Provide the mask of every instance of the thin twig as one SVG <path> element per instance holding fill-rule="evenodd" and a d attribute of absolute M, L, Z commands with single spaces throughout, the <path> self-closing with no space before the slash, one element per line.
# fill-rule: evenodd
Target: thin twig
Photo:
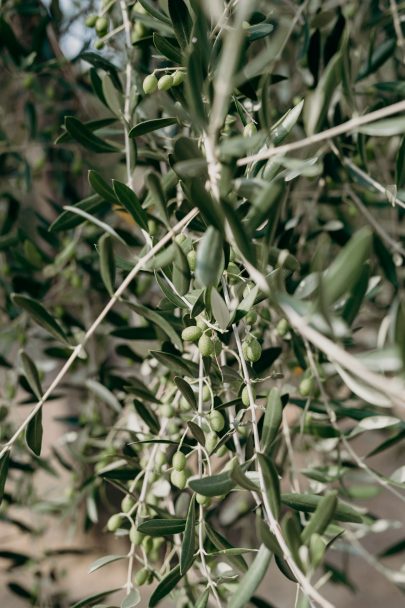
<path fill-rule="evenodd" d="M 253 162 L 270 158 L 277 155 L 284 155 L 292 151 L 303 148 L 308 146 L 346 133 L 356 129 L 361 126 L 400 112 L 405 111 L 405 101 L 401 101 L 396 103 L 366 114 L 361 116 L 355 117 L 341 124 L 292 143 L 270 148 L 259 153 L 242 158 L 237 161 L 237 166 L 243 166 Z"/>

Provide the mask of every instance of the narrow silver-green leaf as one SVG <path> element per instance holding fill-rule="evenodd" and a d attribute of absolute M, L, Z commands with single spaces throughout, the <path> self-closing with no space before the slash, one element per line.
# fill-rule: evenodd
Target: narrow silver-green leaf
<path fill-rule="evenodd" d="M 41 398 L 43 393 L 40 380 L 39 374 L 35 364 L 31 358 L 22 350 L 20 352 L 20 357 L 24 373 L 24 374 L 31 389 L 39 401 Z"/>
<path fill-rule="evenodd" d="M 337 491 L 332 491 L 321 499 L 309 521 L 305 527 L 301 535 L 302 542 L 307 543 L 310 539 L 312 534 L 316 533 L 322 535 L 333 518 L 338 504 Z"/>
<path fill-rule="evenodd" d="M 89 574 L 96 571 L 97 570 L 108 564 L 119 560 L 124 559 L 127 557 L 124 555 L 106 555 L 94 561 L 91 565 L 88 571 Z"/>
<path fill-rule="evenodd" d="M 169 594 L 174 588 L 181 579 L 182 575 L 180 572 L 180 565 L 178 565 L 170 571 L 160 582 L 152 594 L 149 601 L 149 608 L 155 608 L 161 600 Z"/>
<path fill-rule="evenodd" d="M 283 411 L 282 403 L 279 389 L 274 386 L 268 394 L 266 404 L 266 408 L 263 423 L 261 442 L 262 450 L 266 455 L 275 438 L 276 437 L 282 421 Z"/>
<path fill-rule="evenodd" d="M 114 152 L 116 153 L 120 151 L 117 147 L 105 141 L 97 136 L 87 127 L 77 119 L 71 116 L 67 116 L 65 119 L 65 127 L 68 133 L 77 141 L 87 149 L 97 153 L 110 153 Z"/>
<path fill-rule="evenodd" d="M 134 191 L 123 183 L 113 179 L 113 188 L 118 200 L 142 229 L 148 230 L 147 215 Z"/>
<path fill-rule="evenodd" d="M 115 274 L 115 264 L 112 240 L 110 236 L 106 234 L 101 237 L 99 241 L 100 269 L 101 276 L 104 284 L 110 296 L 112 296 L 114 292 Z"/>
<path fill-rule="evenodd" d="M 271 460 L 265 454 L 258 453 L 257 456 L 264 483 L 266 494 L 272 513 L 277 520 L 279 518 L 281 502 L 280 495 L 280 485 L 277 471 Z"/>
<path fill-rule="evenodd" d="M 224 300 L 218 292 L 216 288 L 212 287 L 210 295 L 211 299 L 211 307 L 212 313 L 216 321 L 221 329 L 225 330 L 228 326 L 230 322 L 230 313 L 226 304 Z"/>
<path fill-rule="evenodd" d="M 132 138 L 145 135 L 145 134 L 176 124 L 177 120 L 175 117 L 166 117 L 168 118 L 163 118 L 147 120 L 139 123 L 134 127 L 130 130 L 129 135 Z"/>
<path fill-rule="evenodd" d="M 29 422 L 26 428 L 25 438 L 28 446 L 36 456 L 40 456 L 42 444 L 43 429 L 42 426 L 42 409 L 41 407 Z"/>
<path fill-rule="evenodd" d="M 180 376 L 177 376 L 173 379 L 176 385 L 184 397 L 188 402 L 194 410 L 197 410 L 197 402 L 195 394 L 191 387 L 189 383 Z"/>
<path fill-rule="evenodd" d="M 10 451 L 8 448 L 3 455 L 0 460 L 0 506 L 4 495 L 5 482 L 6 483 L 9 466 L 10 455 Z"/>
<path fill-rule="evenodd" d="M 223 254 L 222 248 L 223 242 L 222 235 L 214 227 L 210 226 L 205 233 L 199 244 L 197 251 L 195 275 L 198 281 L 205 287 L 217 285 L 219 281 L 221 268 L 220 261 Z"/>
<path fill-rule="evenodd" d="M 240 580 L 239 583 L 228 604 L 228 608 L 246 608 L 250 599 L 257 589 L 266 574 L 271 561 L 272 553 L 262 544 L 254 560 L 249 569 Z"/>
<path fill-rule="evenodd" d="M 38 301 L 28 296 L 17 294 L 12 294 L 12 299 L 15 304 L 28 312 L 35 322 L 42 327 L 56 338 L 66 344 L 68 344 L 67 336 L 59 324 Z"/>
<path fill-rule="evenodd" d="M 188 510 L 182 545 L 181 549 L 180 564 L 180 572 L 183 576 L 191 566 L 194 560 L 195 544 L 195 528 L 196 520 L 195 497 L 195 493 L 191 498 Z"/>

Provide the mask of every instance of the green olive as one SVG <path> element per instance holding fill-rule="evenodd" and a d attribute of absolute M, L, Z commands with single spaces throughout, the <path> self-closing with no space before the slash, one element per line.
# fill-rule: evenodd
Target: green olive
<path fill-rule="evenodd" d="M 132 526 L 130 530 L 129 535 L 130 542 L 136 546 L 138 546 L 142 543 L 144 536 L 144 534 L 138 531 L 135 526 Z"/>
<path fill-rule="evenodd" d="M 175 415 L 175 411 L 172 405 L 168 404 L 163 404 L 160 409 L 160 411 L 163 417 L 167 418 L 171 418 Z"/>
<path fill-rule="evenodd" d="M 100 17 L 98 17 L 95 23 L 95 28 L 97 35 L 101 37 L 105 35 L 108 32 L 109 22 L 108 18 L 104 16 Z"/>
<path fill-rule="evenodd" d="M 172 461 L 172 465 L 176 471 L 182 471 L 185 469 L 186 463 L 186 458 L 185 456 L 182 452 L 178 451 L 173 455 Z"/>
<path fill-rule="evenodd" d="M 178 86 L 184 82 L 185 78 L 185 72 L 181 70 L 176 70 L 173 75 L 173 86 Z"/>
<path fill-rule="evenodd" d="M 226 455 L 228 453 L 228 449 L 224 443 L 223 446 L 222 444 L 218 450 L 216 450 L 216 454 L 218 457 L 222 457 Z"/>
<path fill-rule="evenodd" d="M 204 385 L 202 391 L 202 398 L 203 402 L 206 402 L 211 400 L 211 392 L 210 388 L 206 385 Z"/>
<path fill-rule="evenodd" d="M 196 267 L 196 254 L 195 250 L 188 251 L 187 258 L 190 270 L 193 272 L 195 271 Z"/>
<path fill-rule="evenodd" d="M 137 572 L 134 577 L 134 584 L 137 586 L 141 586 L 145 584 L 148 579 L 149 575 L 149 571 L 147 568 L 143 568 Z"/>
<path fill-rule="evenodd" d="M 251 362 L 255 362 L 259 360 L 261 356 L 262 350 L 261 346 L 258 340 L 254 337 L 250 337 L 245 339 L 242 345 L 242 350 L 245 360 Z"/>
<path fill-rule="evenodd" d="M 96 14 L 91 14 L 86 17 L 85 22 L 86 27 L 93 28 L 96 24 L 98 17 Z"/>
<path fill-rule="evenodd" d="M 144 537 L 142 541 L 142 546 L 145 551 L 145 552 L 148 556 L 153 549 L 153 541 L 152 537 L 147 535 L 147 536 Z"/>
<path fill-rule="evenodd" d="M 208 335 L 207 334 L 203 334 L 200 338 L 198 342 L 198 347 L 200 352 L 203 356 L 207 357 L 212 355 L 214 351 L 214 346 L 212 341 Z"/>
<path fill-rule="evenodd" d="M 309 396 L 313 394 L 315 389 L 315 384 L 313 378 L 309 377 L 305 378 L 300 382 L 299 389 L 300 394 L 305 397 Z"/>
<path fill-rule="evenodd" d="M 218 432 L 222 431 L 225 425 L 225 420 L 222 414 L 217 410 L 213 410 L 209 415 L 209 417 L 210 425 L 213 430 L 214 431 Z"/>
<path fill-rule="evenodd" d="M 114 514 L 108 519 L 107 524 L 107 528 L 110 532 L 114 532 L 119 529 L 122 525 L 124 521 L 124 518 L 119 514 Z"/>
<path fill-rule="evenodd" d="M 158 79 L 158 89 L 162 91 L 166 91 L 170 89 L 173 85 L 173 77 L 170 75 L 167 75 L 167 74 Z"/>
<path fill-rule="evenodd" d="M 150 94 L 156 91 L 158 87 L 158 80 L 154 73 L 150 74 L 151 75 L 146 76 L 144 80 L 143 81 L 143 89 L 145 93 L 146 94 Z"/>
<path fill-rule="evenodd" d="M 290 328 L 287 320 L 283 318 L 278 322 L 276 328 L 277 334 L 281 337 L 285 336 L 288 332 Z"/>
<path fill-rule="evenodd" d="M 217 444 L 218 442 L 218 437 L 216 433 L 214 432 L 209 432 L 206 437 L 205 446 L 208 452 L 212 452 Z"/>
<path fill-rule="evenodd" d="M 105 44 L 102 40 L 96 40 L 94 43 L 94 47 L 98 50 L 100 50 L 104 48 Z"/>
<path fill-rule="evenodd" d="M 242 402 L 245 407 L 248 407 L 250 404 L 249 394 L 247 386 L 244 386 L 244 387 L 242 391 L 241 398 Z M 253 399 L 255 399 L 256 395 L 254 387 L 252 386 L 251 388 L 253 396 Z"/>
<path fill-rule="evenodd" d="M 170 480 L 173 485 L 179 489 L 182 490 L 186 487 L 187 479 L 187 478 L 186 474 L 184 470 L 180 471 L 173 469 L 170 476 Z"/>
<path fill-rule="evenodd" d="M 185 328 L 182 332 L 181 336 L 183 341 L 197 342 L 200 338 L 202 335 L 202 330 L 196 325 L 194 326 L 190 326 Z"/>
<path fill-rule="evenodd" d="M 209 507 L 211 503 L 211 499 L 210 498 L 197 493 L 196 496 L 196 502 L 201 505 L 207 507 Z"/>
<path fill-rule="evenodd" d="M 131 510 L 135 503 L 134 499 L 130 495 L 126 495 L 123 499 L 121 503 L 121 506 L 122 512 L 127 513 Z"/>

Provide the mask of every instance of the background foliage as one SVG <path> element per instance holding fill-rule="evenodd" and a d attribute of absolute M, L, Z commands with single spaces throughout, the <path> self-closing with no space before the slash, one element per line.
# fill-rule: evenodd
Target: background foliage
<path fill-rule="evenodd" d="M 403 423 L 404 393 L 403 222 L 405 191 L 403 7 L 400 2 L 278 1 L 152 0 L 67 3 L 7 0 L 0 4 L 1 92 L 0 142 L 1 420 L 0 494 L 4 494 L 0 514 L 3 529 L 17 529 L 33 538 L 32 552 L 0 550 L 7 568 L 9 591 L 31 606 L 64 606 L 111 605 L 129 608 L 144 600 L 152 607 L 165 598 L 175 606 L 273 606 L 271 592 L 258 587 L 271 570 L 297 588 L 295 606 L 331 606 L 328 581 L 355 590 L 347 555 L 356 555 L 401 591 L 405 571 L 386 560 L 404 551 L 403 523 L 389 516 L 390 504 L 404 502 Z M 95 538 L 108 533 L 122 538 L 122 554 L 98 555 L 91 572 L 122 560 L 128 572 L 119 589 L 103 588 L 89 598 L 81 588 L 65 589 L 61 556 L 86 550 L 81 547 L 35 552 L 35 540 L 44 532 L 37 519 L 44 516 Z M 43 454 L 42 409 L 64 400 L 63 435 Z M 42 472 L 50 481 L 61 475 L 66 490 L 55 498 L 36 482 Z M 397 533 L 377 556 L 364 547 L 368 537 Z M 398 465 L 388 472 L 373 465 L 373 456 L 387 452 L 398 457 Z M 388 513 L 374 511 L 369 505 L 377 494 L 383 494 Z M 36 514 L 29 520 L 23 515 L 27 507 Z"/>

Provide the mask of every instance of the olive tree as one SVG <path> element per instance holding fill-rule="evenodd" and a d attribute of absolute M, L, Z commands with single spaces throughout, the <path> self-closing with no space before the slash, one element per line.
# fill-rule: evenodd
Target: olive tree
<path fill-rule="evenodd" d="M 349 573 L 333 564 L 329 556 L 358 553 L 397 587 L 404 587 L 404 573 L 385 564 L 384 557 L 404 551 L 403 539 L 377 557 L 364 550 L 360 540 L 396 523 L 367 509 L 367 500 L 381 491 L 388 500 L 404 502 L 404 467 L 388 476 L 369 463 L 369 458 L 399 445 L 404 436 L 403 210 L 405 206 L 404 63 L 403 11 L 399 3 L 370 1 L 152 0 L 73 3 L 65 15 L 63 3 L 8 0 L 0 8 L 2 92 L 1 141 L 1 409 L 0 488 L 2 521 L 24 530 L 14 508 L 26 505 L 72 521 L 90 534 L 93 529 L 124 538 L 128 550 L 122 554 L 99 555 L 89 571 L 125 561 L 127 574 L 120 589 L 101 588 L 96 595 L 48 593 L 39 576 L 21 585 L 10 580 L 9 589 L 34 606 L 102 606 L 110 593 L 114 607 L 131 608 L 145 599 L 151 608 L 165 598 L 177 606 L 273 606 L 271 595 L 257 590 L 271 567 L 297 588 L 296 606 L 332 607 L 325 584 L 330 580 L 351 586 Z M 68 402 L 64 436 L 42 457 L 43 412 L 57 396 Z M 55 474 L 62 469 L 71 482 L 58 504 L 36 489 L 36 472 Z M 50 557 L 57 563 L 58 551 L 34 557 L 3 551 L 13 568 L 39 568 Z M 81 33 L 82 49 L 66 59 L 72 28 Z M 367 436 L 367 453 L 358 454 L 358 439 Z"/>

